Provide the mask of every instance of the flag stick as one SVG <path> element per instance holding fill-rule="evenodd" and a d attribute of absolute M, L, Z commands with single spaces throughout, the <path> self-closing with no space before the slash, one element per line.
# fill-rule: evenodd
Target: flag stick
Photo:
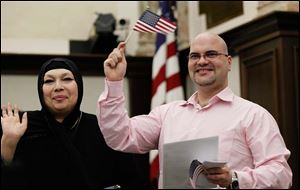
<path fill-rule="evenodd" d="M 125 43 L 127 43 L 130 37 L 134 31 L 133 29 L 132 29 L 127 37 L 125 41 Z"/>

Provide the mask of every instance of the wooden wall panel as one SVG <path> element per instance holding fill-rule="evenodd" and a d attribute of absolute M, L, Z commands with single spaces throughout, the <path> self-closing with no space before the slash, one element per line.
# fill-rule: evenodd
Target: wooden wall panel
<path fill-rule="evenodd" d="M 282 135 L 288 148 L 291 152 L 291 156 L 288 161 L 293 171 L 293 188 L 299 188 L 299 96 L 299 12 L 284 12 L 276 11 L 263 16 L 243 25 L 221 35 L 228 44 L 230 54 L 239 56 L 241 77 L 241 85 L 242 97 L 259 104 L 268 110 L 273 116 L 277 122 Z"/>

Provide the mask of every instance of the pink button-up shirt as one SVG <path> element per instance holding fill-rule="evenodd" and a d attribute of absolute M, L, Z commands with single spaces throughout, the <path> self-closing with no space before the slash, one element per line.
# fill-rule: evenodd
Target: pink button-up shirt
<path fill-rule="evenodd" d="M 97 113 L 98 123 L 108 145 L 117 150 L 135 153 L 145 153 L 153 149 L 158 149 L 160 157 L 160 172 L 159 187 L 162 187 L 163 179 L 162 161 L 163 149 L 163 144 L 212 136 L 219 136 L 219 159 L 227 161 L 229 167 L 237 172 L 240 188 L 287 188 L 291 186 L 292 176 L 291 170 L 287 162 L 290 152 L 286 147 L 275 120 L 265 109 L 258 105 L 234 95 L 228 87 L 210 99 L 207 106 L 202 107 L 196 102 L 197 92 L 192 95 L 187 101 L 176 101 L 158 107 L 154 109 L 147 115 L 141 115 L 130 118 L 125 109 L 125 99 L 123 91 L 123 81 L 105 81 L 105 91 L 100 95 L 97 106 Z"/>

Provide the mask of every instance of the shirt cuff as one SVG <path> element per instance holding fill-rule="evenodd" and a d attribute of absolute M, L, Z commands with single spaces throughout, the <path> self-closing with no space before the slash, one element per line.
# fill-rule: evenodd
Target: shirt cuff
<path fill-rule="evenodd" d="M 107 97 L 119 97 L 123 95 L 123 80 L 117 81 L 110 81 L 106 79 L 105 81 L 106 83 L 105 87 L 107 91 L 108 92 Z"/>

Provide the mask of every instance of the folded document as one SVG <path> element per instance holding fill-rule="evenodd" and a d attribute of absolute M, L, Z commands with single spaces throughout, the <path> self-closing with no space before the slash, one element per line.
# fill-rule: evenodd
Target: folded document
<path fill-rule="evenodd" d="M 189 173 L 189 177 L 191 186 L 195 189 L 206 188 L 211 188 L 216 187 L 216 185 L 209 182 L 205 177 L 206 169 L 217 167 L 221 167 L 225 166 L 226 162 L 214 161 L 205 161 L 202 163 L 197 160 L 193 160 L 190 166 Z"/>
<path fill-rule="evenodd" d="M 218 136 L 203 138 L 199 139 L 169 143 L 163 145 L 163 180 L 162 182 L 163 188 L 178 189 L 205 188 L 214 188 L 218 185 L 213 184 L 208 181 L 204 175 L 204 169 L 214 167 L 222 167 L 227 163 L 218 161 Z"/>

